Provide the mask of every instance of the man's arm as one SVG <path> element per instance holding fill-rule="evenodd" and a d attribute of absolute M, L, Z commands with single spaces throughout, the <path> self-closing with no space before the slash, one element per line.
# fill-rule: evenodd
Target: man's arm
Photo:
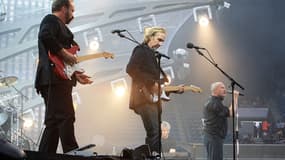
<path fill-rule="evenodd" d="M 75 77 L 77 81 L 81 84 L 89 84 L 93 83 L 93 81 L 89 79 L 92 78 L 87 75 L 83 73 L 75 72 Z"/>
<path fill-rule="evenodd" d="M 237 107 L 238 103 L 239 92 L 238 91 L 234 91 L 234 104 L 235 108 L 234 109 L 234 113 L 236 113 L 237 109 L 238 105 Z M 230 117 L 234 116 L 232 115 L 232 111 L 233 105 L 231 104 L 229 108 L 229 113 Z"/>

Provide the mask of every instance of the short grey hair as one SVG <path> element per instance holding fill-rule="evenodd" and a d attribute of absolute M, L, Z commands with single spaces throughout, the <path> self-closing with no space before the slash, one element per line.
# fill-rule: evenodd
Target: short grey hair
<path fill-rule="evenodd" d="M 221 82 L 215 82 L 211 84 L 211 88 L 209 89 L 211 89 L 211 93 L 215 92 L 214 91 L 218 86 L 224 84 Z"/>
<path fill-rule="evenodd" d="M 166 121 L 162 121 L 161 126 L 161 128 L 165 128 L 169 130 L 171 129 L 171 127 L 170 123 Z"/>

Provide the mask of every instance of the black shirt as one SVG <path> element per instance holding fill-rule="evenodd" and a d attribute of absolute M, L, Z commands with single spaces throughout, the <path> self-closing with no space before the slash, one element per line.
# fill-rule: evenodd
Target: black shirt
<path fill-rule="evenodd" d="M 155 56 L 155 52 L 145 44 L 143 44 L 135 47 L 133 51 L 129 61 L 127 65 L 126 71 L 132 79 L 132 84 L 130 98 L 130 102 L 129 107 L 132 109 L 142 106 L 149 103 L 149 102 L 146 98 L 145 94 L 140 90 L 143 86 L 150 90 L 151 86 L 156 82 L 160 81 L 160 68 L 157 62 L 157 60 Z"/>
<path fill-rule="evenodd" d="M 51 62 L 48 57 L 48 50 L 49 52 L 50 50 L 51 54 L 56 54 L 63 48 L 69 48 L 72 46 L 70 45 L 74 43 L 73 37 L 74 38 L 73 34 L 69 29 L 57 16 L 50 14 L 43 18 L 42 23 L 41 21 L 38 37 L 39 60 L 36 76 L 35 82 L 35 86 L 38 90 L 43 86 L 50 84 L 69 84 L 75 85 L 76 81 L 75 81 L 74 77 L 73 80 L 64 80 L 60 78 L 53 72 L 52 67 L 53 66 Z"/>
<path fill-rule="evenodd" d="M 159 81 L 160 77 L 160 69 L 158 65 L 157 60 L 155 56 L 155 52 L 145 44 L 141 44 L 141 45 L 136 46 L 133 51 L 126 69 L 127 72 L 132 78 L 135 82 L 142 83 L 148 86 L 152 86 L 153 85 L 155 81 Z"/>
<path fill-rule="evenodd" d="M 228 127 L 227 118 L 228 116 L 229 118 L 229 108 L 223 105 L 222 100 L 223 102 L 223 98 L 221 97 L 219 97 L 211 96 L 208 101 L 205 105 L 204 110 L 204 132 L 210 135 L 215 135 L 220 137 L 224 139 L 226 136 Z"/>

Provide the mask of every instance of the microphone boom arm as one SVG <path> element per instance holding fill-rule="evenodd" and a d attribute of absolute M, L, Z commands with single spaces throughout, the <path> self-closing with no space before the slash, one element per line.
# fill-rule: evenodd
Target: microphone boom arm
<path fill-rule="evenodd" d="M 218 64 L 212 61 L 206 56 L 198 49 L 195 48 L 195 49 L 199 55 L 203 56 L 205 59 L 213 65 L 221 72 L 233 83 L 237 85 L 243 90 L 246 89 L 236 81 L 229 75 L 223 70 L 218 66 Z"/>

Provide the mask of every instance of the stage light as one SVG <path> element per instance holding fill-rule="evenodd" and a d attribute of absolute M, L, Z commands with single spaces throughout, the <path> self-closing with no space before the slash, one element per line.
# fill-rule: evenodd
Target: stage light
<path fill-rule="evenodd" d="M 121 97 L 124 96 L 127 90 L 127 84 L 125 79 L 123 78 L 122 78 L 115 80 L 111 81 L 111 87 L 113 92 L 117 97 Z"/>
<path fill-rule="evenodd" d="M 229 9 L 231 5 L 229 2 L 224 1 L 224 7 Z"/>
<path fill-rule="evenodd" d="M 23 123 L 24 128 L 29 128 L 33 126 L 33 120 L 31 119 L 23 119 L 24 121 L 24 125 Z"/>
<path fill-rule="evenodd" d="M 22 115 L 23 124 L 22 124 L 25 129 L 28 129 L 32 127 L 35 119 L 34 113 L 32 109 L 28 109 L 30 110 L 24 111 L 24 113 Z"/>
<path fill-rule="evenodd" d="M 213 5 L 218 9 L 216 10 L 221 10 L 225 8 L 229 9 L 231 5 L 230 1 L 229 3 L 228 0 L 224 1 L 226 0 L 213 0 Z"/>
<path fill-rule="evenodd" d="M 173 51 L 173 54 L 176 56 L 180 56 L 178 55 L 185 56 L 188 54 L 189 54 L 186 50 L 181 48 L 177 48 L 177 49 Z"/>
<path fill-rule="evenodd" d="M 199 25 L 203 27 L 204 27 L 208 26 L 209 22 L 209 19 L 207 17 L 203 16 L 204 17 L 200 17 L 199 20 Z"/>
<path fill-rule="evenodd" d="M 98 50 L 100 46 L 100 45 L 98 41 L 98 37 L 94 37 L 94 38 L 91 42 L 90 40 L 89 47 L 92 51 L 98 51 Z"/>
<path fill-rule="evenodd" d="M 121 97 L 125 94 L 126 90 L 124 86 L 117 86 L 115 89 L 115 94 L 120 97 Z"/>
<path fill-rule="evenodd" d="M 209 22 L 212 18 L 212 16 L 211 9 L 209 5 L 205 5 L 207 6 L 202 6 L 193 8 L 194 21 L 199 23 L 200 26 L 204 26 L 202 27 L 208 26 Z"/>
<path fill-rule="evenodd" d="M 145 17 L 141 17 L 137 18 L 138 26 L 139 26 L 139 30 L 142 34 L 143 32 L 145 27 L 157 26 L 157 23 L 155 15 L 151 14 L 153 15 L 150 15 Z"/>
<path fill-rule="evenodd" d="M 85 44 L 90 50 L 94 51 L 98 51 L 100 47 L 100 43 L 103 42 L 103 38 L 102 33 L 100 28 L 93 28 L 87 31 L 83 32 L 83 36 Z"/>

